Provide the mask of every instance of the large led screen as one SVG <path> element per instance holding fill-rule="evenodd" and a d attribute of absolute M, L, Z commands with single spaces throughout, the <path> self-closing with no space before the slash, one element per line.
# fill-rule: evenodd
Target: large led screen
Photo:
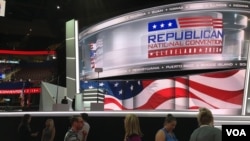
<path fill-rule="evenodd" d="M 135 74 L 173 71 L 206 69 L 245 68 L 249 43 L 249 33 L 248 19 L 250 15 L 249 9 L 250 3 L 246 2 L 228 1 L 206 1 L 202 2 L 193 2 L 181 3 L 170 5 L 165 5 L 141 10 L 116 17 L 100 23 L 81 31 L 79 37 L 80 77 L 90 79 Z"/>
<path fill-rule="evenodd" d="M 242 109 L 243 101 L 244 84 L 246 69 L 235 69 L 223 71 L 202 73 L 202 74 L 189 75 L 165 78 L 158 79 L 128 80 L 101 80 L 97 81 L 93 80 L 82 80 L 80 83 L 82 91 L 83 90 L 93 91 L 100 88 L 104 93 L 104 97 L 103 102 L 105 111 L 112 110 L 163 110 L 186 111 L 191 111 L 199 109 L 201 107 L 205 107 L 211 109 L 219 110 L 221 115 L 239 115 Z"/>

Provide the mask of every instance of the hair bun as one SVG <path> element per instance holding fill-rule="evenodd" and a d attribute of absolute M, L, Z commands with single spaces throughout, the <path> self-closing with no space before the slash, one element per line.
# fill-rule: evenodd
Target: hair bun
<path fill-rule="evenodd" d="M 167 114 L 167 117 L 173 117 L 173 115 L 171 114 Z"/>

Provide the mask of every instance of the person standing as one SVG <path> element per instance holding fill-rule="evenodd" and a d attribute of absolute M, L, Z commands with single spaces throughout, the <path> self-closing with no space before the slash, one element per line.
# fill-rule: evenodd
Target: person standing
<path fill-rule="evenodd" d="M 45 127 L 42 132 L 42 134 L 41 141 L 54 141 L 55 134 L 56 130 L 55 132 L 54 120 L 50 118 L 48 119 L 47 119 L 45 123 Z"/>
<path fill-rule="evenodd" d="M 155 141 L 178 141 L 178 140 L 175 135 L 173 131 L 175 129 L 177 122 L 176 118 L 171 114 L 168 114 L 166 118 L 165 119 L 164 123 L 163 128 L 159 129 L 156 134 L 155 137 Z"/>
<path fill-rule="evenodd" d="M 142 141 L 142 137 L 143 135 L 140 128 L 139 118 L 134 114 L 129 114 L 125 116 L 124 124 L 125 132 L 124 141 Z"/>
<path fill-rule="evenodd" d="M 89 117 L 87 113 L 82 113 L 80 114 L 84 122 L 84 124 L 83 128 L 79 131 L 78 135 L 81 139 L 81 141 L 87 141 L 87 137 L 89 133 L 90 127 L 89 123 L 88 122 L 88 117 Z"/>
<path fill-rule="evenodd" d="M 61 100 L 61 104 L 68 104 L 68 101 L 67 96 L 63 96 L 65 97 Z"/>
<path fill-rule="evenodd" d="M 25 114 L 22 118 L 22 119 L 18 127 L 18 129 L 19 141 L 31 141 L 32 139 L 32 137 L 34 137 L 38 136 L 38 132 L 35 132 L 33 133 L 30 126 L 31 119 L 31 115 L 29 114 Z"/>
<path fill-rule="evenodd" d="M 72 100 L 71 106 L 73 111 L 75 111 L 75 95 Z"/>
<path fill-rule="evenodd" d="M 199 128 L 195 129 L 192 133 L 189 141 L 222 141 L 222 131 L 219 129 L 214 127 L 213 122 L 214 124 L 214 119 L 212 113 L 209 109 L 205 108 L 200 108 L 199 111 L 197 118 L 199 124 Z"/>
<path fill-rule="evenodd" d="M 66 133 L 64 139 L 64 141 L 81 141 L 80 137 L 78 136 L 78 132 L 83 128 L 84 124 L 84 122 L 81 116 L 79 115 L 77 116 L 73 116 L 70 120 L 71 127 Z"/>

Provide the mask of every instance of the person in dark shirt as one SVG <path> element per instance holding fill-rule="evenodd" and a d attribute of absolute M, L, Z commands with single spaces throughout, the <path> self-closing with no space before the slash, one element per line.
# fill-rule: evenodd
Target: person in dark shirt
<path fill-rule="evenodd" d="M 68 104 L 68 101 L 66 96 L 65 95 L 61 102 L 61 104 Z"/>
<path fill-rule="evenodd" d="M 32 131 L 30 127 L 31 117 L 31 115 L 29 114 L 25 114 L 22 119 L 20 125 L 19 123 L 18 129 L 19 141 L 31 141 L 32 139 L 32 137 L 36 137 L 38 134 L 38 132 L 34 133 Z"/>
<path fill-rule="evenodd" d="M 75 111 L 75 95 L 73 99 L 72 98 L 72 102 L 71 107 L 72 105 L 72 110 Z"/>

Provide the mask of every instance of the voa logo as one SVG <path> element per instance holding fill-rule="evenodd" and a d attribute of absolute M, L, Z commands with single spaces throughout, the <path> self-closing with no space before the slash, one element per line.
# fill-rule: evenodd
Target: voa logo
<path fill-rule="evenodd" d="M 226 129 L 226 132 L 228 136 L 246 136 L 246 133 L 244 129 Z"/>

